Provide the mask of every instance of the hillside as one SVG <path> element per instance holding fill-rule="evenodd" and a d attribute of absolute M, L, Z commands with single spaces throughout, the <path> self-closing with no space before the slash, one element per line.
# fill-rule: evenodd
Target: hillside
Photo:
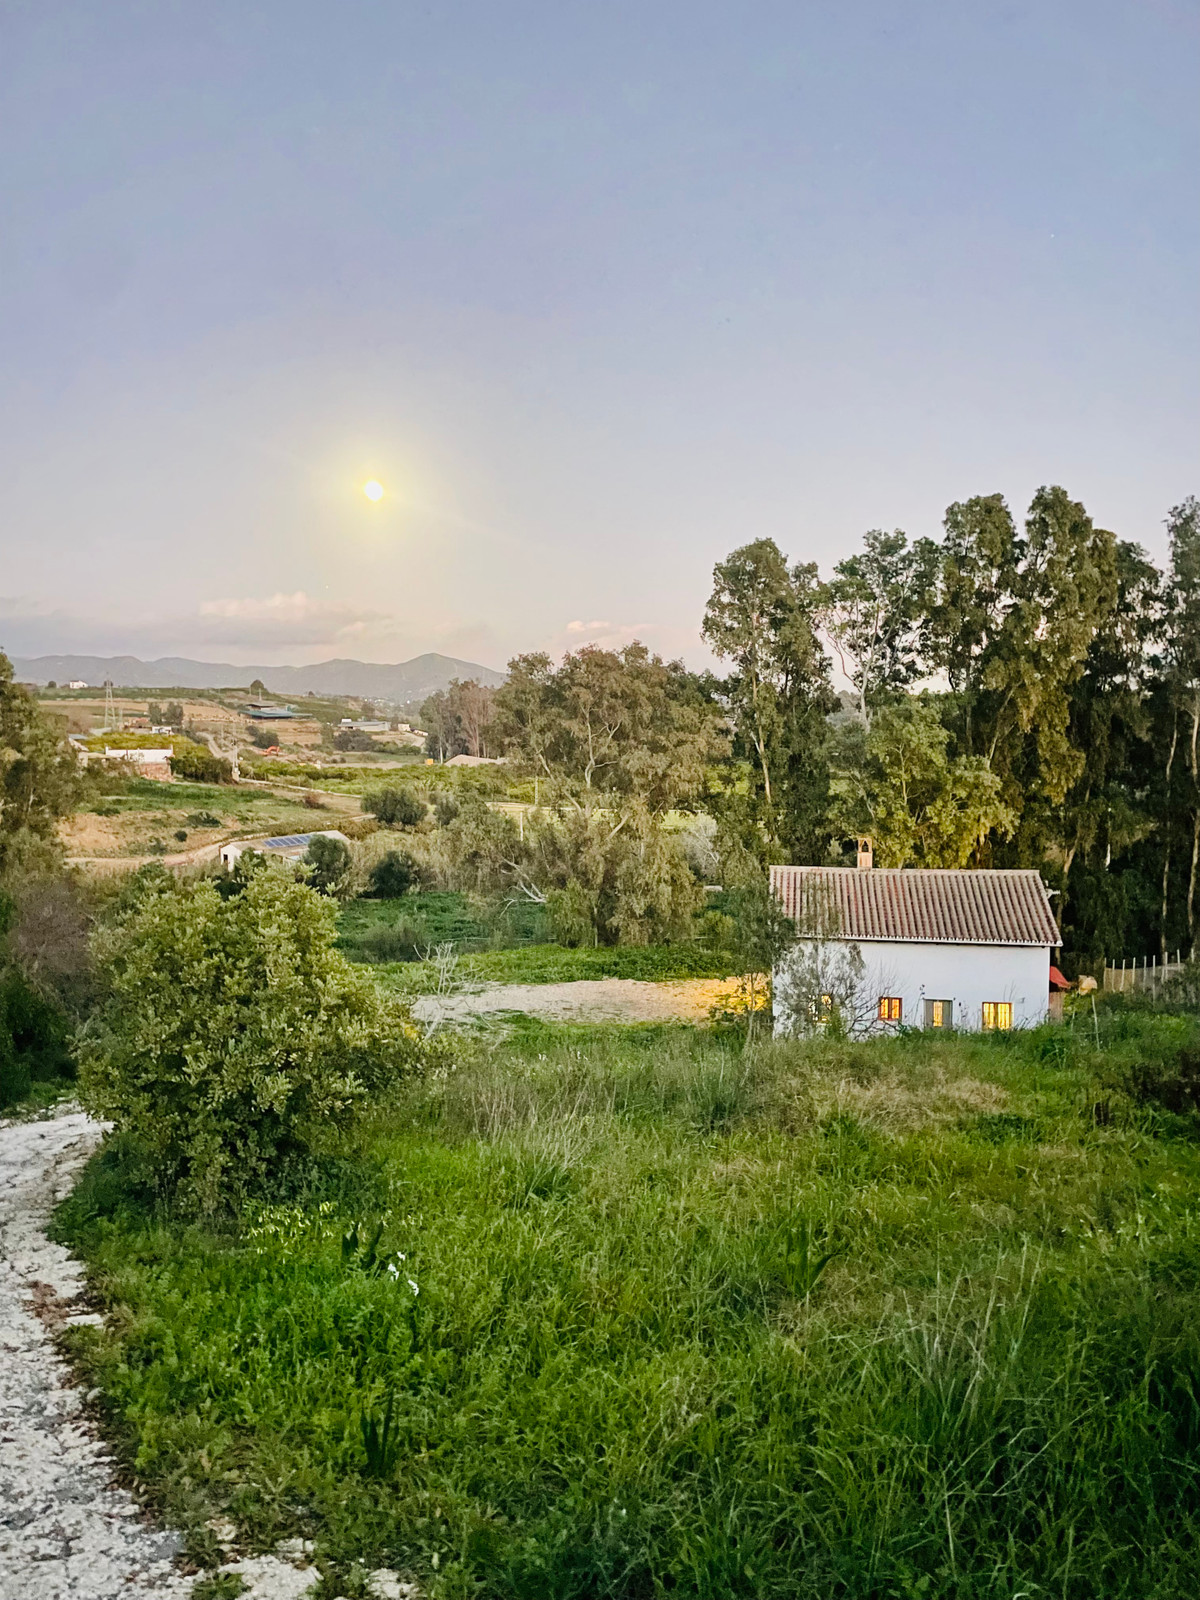
<path fill-rule="evenodd" d="M 271 692 L 286 695 L 318 694 L 349 695 L 408 703 L 445 688 L 452 679 L 475 679 L 488 686 L 499 686 L 505 675 L 482 665 L 430 652 L 401 663 L 387 664 L 337 659 L 300 667 L 209 663 L 171 656 L 146 662 L 132 656 L 48 655 L 35 658 L 12 657 L 17 679 L 43 684 L 52 679 L 61 684 L 79 678 L 94 686 L 110 680 L 115 687 L 222 689 L 247 685 L 260 678 Z"/>

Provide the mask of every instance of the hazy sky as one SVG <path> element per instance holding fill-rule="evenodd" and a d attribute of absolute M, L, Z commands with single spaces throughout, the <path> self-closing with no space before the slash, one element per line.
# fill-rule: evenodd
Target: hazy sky
<path fill-rule="evenodd" d="M 303 663 L 334 654 L 393 661 L 433 648 L 500 666 L 514 651 L 633 637 L 700 662 L 697 628 L 715 559 L 763 534 L 826 570 L 873 525 L 934 534 L 949 500 L 1000 490 L 1020 512 L 1040 482 L 1063 482 L 1099 522 L 1162 553 L 1165 511 L 1199 484 L 1200 11 L 1193 0 L 898 0 L 423 3 L 289 0 L 0 0 L 0 644 L 13 652 L 96 651 Z M 389 491 L 375 507 L 360 492 L 371 476 Z"/>

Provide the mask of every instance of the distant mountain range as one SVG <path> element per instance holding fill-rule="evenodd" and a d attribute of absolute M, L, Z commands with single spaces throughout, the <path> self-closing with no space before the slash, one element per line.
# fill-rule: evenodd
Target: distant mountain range
<path fill-rule="evenodd" d="M 108 679 L 116 688 L 221 689 L 247 686 L 258 678 L 273 694 L 300 696 L 309 693 L 353 696 L 411 704 L 446 687 L 452 679 L 474 679 L 488 686 L 499 686 L 505 675 L 481 665 L 428 652 L 402 664 L 378 664 L 346 659 L 331 660 L 303 667 L 250 665 L 240 666 L 169 657 L 146 662 L 129 655 L 109 658 L 73 654 L 11 659 L 17 680 L 44 685 L 51 678 L 61 685 L 77 679 L 99 687 Z"/>

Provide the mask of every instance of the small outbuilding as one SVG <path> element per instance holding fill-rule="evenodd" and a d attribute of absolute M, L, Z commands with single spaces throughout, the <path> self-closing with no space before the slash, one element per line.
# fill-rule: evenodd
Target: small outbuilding
<path fill-rule="evenodd" d="M 348 844 L 348 838 L 338 830 L 319 830 L 312 833 L 277 836 L 269 838 L 231 841 L 220 848 L 219 855 L 222 864 L 230 869 L 244 853 L 250 852 L 299 862 L 305 855 L 312 840 L 317 837 L 326 837 L 336 839 Z"/>
<path fill-rule="evenodd" d="M 1037 1025 L 1048 1018 L 1052 980 L 1051 953 L 1062 941 L 1040 873 L 1030 870 L 872 869 L 870 848 L 860 851 L 858 868 L 772 866 L 771 889 L 800 930 L 797 943 L 774 974 L 776 1031 L 791 1032 L 804 1023 L 852 1006 L 860 1031 L 889 1031 L 903 1025 L 935 1029 L 996 1030 Z"/>

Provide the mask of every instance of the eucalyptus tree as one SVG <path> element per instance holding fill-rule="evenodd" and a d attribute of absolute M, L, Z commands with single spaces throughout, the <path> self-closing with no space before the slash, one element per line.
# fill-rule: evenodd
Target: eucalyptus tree
<path fill-rule="evenodd" d="M 868 730 L 854 724 L 844 730 L 832 782 L 831 819 L 843 836 L 870 835 L 880 867 L 963 868 L 976 856 L 990 834 L 1011 835 L 1017 816 L 1001 797 L 1001 784 L 983 756 L 949 755 L 950 734 L 941 722 L 934 699 L 907 697 L 879 709 Z"/>
<path fill-rule="evenodd" d="M 926 674 L 925 640 L 927 619 L 937 578 L 938 548 L 932 540 L 920 539 L 911 544 L 903 531 L 870 530 L 864 537 L 864 549 L 837 564 L 820 612 L 821 629 L 830 642 L 840 668 L 853 687 L 861 720 L 868 724 L 873 707 L 884 697 L 900 693 Z"/>
<path fill-rule="evenodd" d="M 733 666 L 719 690 L 734 735 L 734 754 L 746 762 L 751 824 L 763 844 L 773 852 L 807 855 L 816 850 L 827 775 L 824 751 L 827 734 L 825 718 L 837 703 L 829 682 L 830 664 L 818 639 L 817 624 L 828 598 L 812 563 L 791 567 L 773 540 L 762 539 L 739 548 L 714 568 L 713 589 L 702 621 L 702 634 L 718 658 Z"/>
<path fill-rule="evenodd" d="M 1043 487 L 1034 495 L 1021 536 L 1001 495 L 992 495 L 952 505 L 946 515 L 938 598 L 931 609 L 928 632 L 932 663 L 946 672 L 956 704 L 955 724 L 963 754 L 984 756 L 1001 781 L 1005 801 L 1033 827 L 1043 825 L 1047 809 L 1060 807 L 1084 770 L 1084 755 L 1071 739 L 1071 696 L 1096 635 L 1116 605 L 1118 588 L 1116 542 L 1109 532 L 1095 528 L 1085 509 L 1060 487 Z"/>
<path fill-rule="evenodd" d="M 1190 818 L 1190 853 L 1186 898 L 1186 924 L 1190 950 L 1195 954 L 1197 874 L 1200 869 L 1200 776 L 1197 769 L 1198 743 L 1200 736 L 1200 502 L 1193 495 L 1171 509 L 1167 521 L 1170 544 L 1170 562 L 1165 601 L 1165 671 L 1170 711 L 1170 731 L 1164 763 L 1164 794 L 1169 807 L 1181 735 L 1188 782 L 1186 805 Z M 1163 868 L 1164 925 L 1170 865 L 1170 841 L 1168 837 Z"/>

